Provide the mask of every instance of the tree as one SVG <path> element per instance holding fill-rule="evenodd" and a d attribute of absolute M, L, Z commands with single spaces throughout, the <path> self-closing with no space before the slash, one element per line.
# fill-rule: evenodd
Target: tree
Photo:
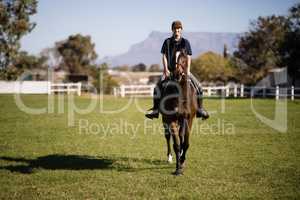
<path fill-rule="evenodd" d="M 259 80 L 263 78 L 267 72 L 268 68 L 263 68 L 262 70 L 258 70 L 254 68 L 248 66 L 243 60 L 236 57 L 230 57 L 228 63 L 229 61 L 229 66 L 231 66 L 234 71 L 234 79 L 239 82 L 248 85 L 253 85 Z"/>
<path fill-rule="evenodd" d="M 110 94 L 112 91 L 114 87 L 118 86 L 118 84 L 112 77 L 108 72 L 108 65 L 105 63 L 102 64 L 98 67 L 100 68 L 93 68 L 93 73 L 91 73 L 93 76 L 94 81 L 93 82 L 94 87 L 97 89 L 97 92 L 101 92 L 105 94 Z"/>
<path fill-rule="evenodd" d="M 152 64 L 149 68 L 149 72 L 160 72 L 161 70 L 160 65 L 158 64 Z"/>
<path fill-rule="evenodd" d="M 11 66 L 1 71 L 0 75 L 1 79 L 8 80 L 16 80 L 21 74 L 27 70 L 38 69 L 45 69 L 48 67 L 46 63 L 47 59 L 47 58 L 42 56 L 38 57 L 33 55 L 28 54 L 26 51 L 23 51 L 19 52 L 17 57 L 14 60 L 14 61 Z"/>
<path fill-rule="evenodd" d="M 282 58 L 280 54 L 279 48 L 282 44 L 284 42 L 285 36 L 289 27 L 287 19 L 283 16 L 274 16 L 263 17 L 259 17 L 257 21 L 253 21 L 250 25 L 250 31 L 240 38 L 238 50 L 233 54 L 238 58 L 243 60 L 248 66 L 253 68 L 257 70 L 267 67 L 282 67 Z"/>
<path fill-rule="evenodd" d="M 139 64 L 132 66 L 132 71 L 135 72 L 141 72 L 146 71 L 147 66 L 143 63 L 139 63 Z"/>
<path fill-rule="evenodd" d="M 240 81 L 246 84 L 254 84 L 265 76 L 271 68 L 285 67 L 283 56 L 281 48 L 284 43 L 289 29 L 289 22 L 285 16 L 279 16 L 271 15 L 273 16 L 261 17 L 254 21 L 250 24 L 250 30 L 243 35 L 240 39 L 238 47 L 238 50 L 234 52 L 234 58 L 231 63 L 239 69 L 237 75 Z M 244 66 L 248 66 L 246 68 L 239 65 L 241 62 Z"/>
<path fill-rule="evenodd" d="M 30 16 L 36 13 L 37 4 L 37 0 L 0 0 L 0 69 L 5 69 L 16 59 L 20 46 L 20 39 L 25 35 L 33 30 L 36 24 L 31 22 L 30 21 Z"/>
<path fill-rule="evenodd" d="M 66 68 L 71 74 L 76 73 L 81 73 L 86 68 L 92 65 L 93 65 L 93 63 L 97 57 L 97 55 L 94 49 L 95 45 L 91 42 L 91 37 L 89 36 L 83 36 L 80 34 L 75 34 L 77 35 L 73 35 L 69 36 L 67 40 L 59 42 L 56 43 L 56 47 L 62 58 L 64 65 Z"/>
<path fill-rule="evenodd" d="M 18 69 L 22 70 L 29 69 L 45 69 L 47 68 L 46 64 L 47 58 L 42 56 L 41 57 L 33 56 L 35 55 L 30 55 L 25 51 L 21 51 L 23 52 L 20 52 L 13 66 Z"/>
<path fill-rule="evenodd" d="M 40 53 L 40 56 L 46 58 L 48 66 L 54 68 L 59 68 L 62 63 L 62 57 L 58 51 L 57 48 L 53 47 L 49 47 L 51 48 L 47 48 L 43 49 Z"/>
<path fill-rule="evenodd" d="M 224 44 L 223 55 L 224 58 L 228 58 L 229 54 L 228 48 L 226 44 Z"/>
<path fill-rule="evenodd" d="M 120 65 L 122 66 L 117 66 L 113 69 L 120 71 L 129 71 L 130 70 L 128 65 Z"/>
<path fill-rule="evenodd" d="M 229 61 L 222 56 L 213 52 L 208 52 L 203 54 L 197 58 L 192 60 L 191 67 L 191 71 L 199 80 L 204 81 L 220 81 L 224 83 L 225 83 L 231 79 L 233 79 L 235 74 L 235 69 L 230 65 Z"/>
<path fill-rule="evenodd" d="M 289 23 L 289 29 L 286 35 L 285 40 L 281 47 L 281 53 L 283 57 L 283 62 L 288 68 L 288 72 L 292 79 L 292 84 L 295 85 L 295 80 L 300 78 L 300 3 L 297 4 L 290 8 L 289 13 L 287 18 Z"/>
<path fill-rule="evenodd" d="M 289 12 L 287 16 L 277 16 L 259 17 L 257 21 L 252 22 L 250 31 L 245 34 L 240 40 L 238 49 L 234 54 L 235 58 L 239 59 L 246 63 L 249 69 L 243 69 L 242 71 L 246 76 L 254 78 L 250 81 L 254 83 L 258 80 L 265 76 L 270 68 L 279 67 L 287 67 L 289 75 L 292 79 L 292 84 L 295 84 L 296 79 L 300 78 L 300 3 L 298 3 L 289 9 Z"/>

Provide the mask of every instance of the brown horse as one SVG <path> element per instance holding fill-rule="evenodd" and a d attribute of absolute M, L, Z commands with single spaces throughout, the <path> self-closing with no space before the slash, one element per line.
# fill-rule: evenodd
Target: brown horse
<path fill-rule="evenodd" d="M 176 175 L 182 175 L 186 157 L 186 153 L 188 149 L 189 145 L 189 141 L 190 131 L 192 127 L 193 118 L 195 117 L 197 107 L 196 90 L 191 84 L 188 76 L 187 75 L 187 55 L 183 52 L 178 52 L 176 57 L 177 59 L 176 66 L 173 72 L 171 73 L 170 80 L 165 83 L 161 101 L 160 106 L 160 111 L 162 115 L 162 121 L 164 126 L 168 149 L 167 150 L 169 162 L 173 160 L 172 159 L 170 141 L 171 135 L 173 139 L 173 147 L 176 157 L 176 171 L 173 173 Z"/>

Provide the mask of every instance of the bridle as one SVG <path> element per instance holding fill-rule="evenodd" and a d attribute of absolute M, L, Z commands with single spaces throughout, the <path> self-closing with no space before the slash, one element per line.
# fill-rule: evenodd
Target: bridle
<path fill-rule="evenodd" d="M 185 71 L 187 63 L 187 61 L 186 54 L 182 52 L 180 52 L 176 60 L 175 66 L 176 64 L 175 71 L 176 71 L 178 72 L 179 80 L 178 79 L 179 83 L 182 79 L 182 78 L 186 76 Z M 182 59 L 186 59 L 184 61 L 180 60 Z"/>

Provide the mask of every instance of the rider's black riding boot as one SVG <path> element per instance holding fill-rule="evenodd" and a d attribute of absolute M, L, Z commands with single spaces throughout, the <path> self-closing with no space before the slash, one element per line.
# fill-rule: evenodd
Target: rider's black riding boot
<path fill-rule="evenodd" d="M 153 101 L 153 108 L 149 109 L 153 111 L 150 113 L 145 114 L 146 117 L 150 119 L 157 118 L 159 117 L 159 107 L 160 99 L 154 96 Z"/>
<path fill-rule="evenodd" d="M 203 107 L 203 105 L 202 92 L 199 91 L 197 95 L 197 102 L 198 106 L 197 110 L 196 115 L 197 118 L 201 118 L 204 119 L 204 120 L 209 118 L 209 114 L 208 113 Z"/>
<path fill-rule="evenodd" d="M 152 112 L 150 113 L 145 114 L 146 117 L 150 119 L 157 118 L 159 117 L 159 109 L 160 99 L 162 88 L 162 83 L 160 80 L 154 90 L 153 101 L 153 108 L 151 108 Z"/>
<path fill-rule="evenodd" d="M 190 77 L 191 82 L 195 88 L 197 93 L 197 105 L 198 109 L 197 107 L 196 117 L 199 118 L 205 119 L 209 118 L 209 114 L 208 113 L 203 107 L 203 98 L 202 100 L 203 94 L 202 89 L 195 77 L 193 76 Z"/>

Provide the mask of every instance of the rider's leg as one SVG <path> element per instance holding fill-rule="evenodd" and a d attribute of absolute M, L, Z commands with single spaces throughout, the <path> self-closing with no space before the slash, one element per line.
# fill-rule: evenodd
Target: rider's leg
<path fill-rule="evenodd" d="M 190 74 L 190 79 L 192 83 L 196 89 L 197 93 L 197 100 L 198 108 L 196 114 L 197 118 L 201 118 L 205 119 L 209 118 L 209 114 L 208 113 L 203 107 L 203 93 L 202 88 L 200 83 L 193 74 Z"/>
<path fill-rule="evenodd" d="M 161 95 L 162 89 L 162 82 L 163 82 L 161 78 L 156 85 L 155 89 L 154 87 L 153 98 L 153 107 L 149 110 L 153 110 L 151 111 L 153 112 L 145 114 L 146 117 L 150 119 L 157 118 L 159 117 L 159 107 Z"/>

